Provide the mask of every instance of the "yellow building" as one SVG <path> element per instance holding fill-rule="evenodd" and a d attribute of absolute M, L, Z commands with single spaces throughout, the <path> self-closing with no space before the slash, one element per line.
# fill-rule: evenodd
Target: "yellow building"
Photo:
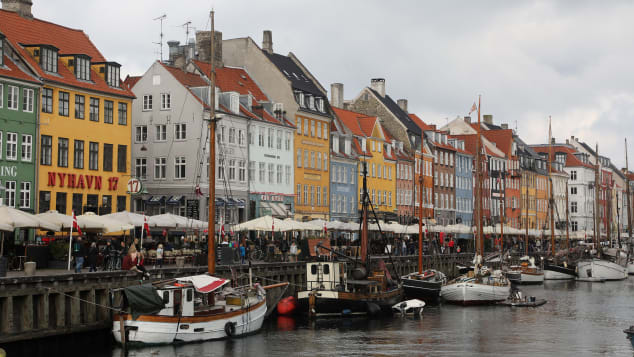
<path fill-rule="evenodd" d="M 537 203 L 536 198 L 536 172 L 525 170 L 522 172 L 521 193 L 521 220 L 522 224 L 521 226 L 522 230 L 526 229 L 526 223 L 528 217 L 528 229 L 536 229 L 537 226 L 536 221 L 537 217 L 536 212 Z M 528 198 L 525 196 L 528 191 Z"/>
<path fill-rule="evenodd" d="M 120 65 L 106 60 L 86 35 L 82 31 L 31 18 L 30 4 L 20 4 L 16 12 L 0 10 L 0 32 L 6 35 L 7 40 L 35 73 L 41 77 L 44 85 L 41 91 L 39 137 L 37 144 L 38 178 L 37 211 L 42 212 L 52 208 L 69 215 L 73 209 L 77 214 L 89 211 L 101 214 L 129 209 L 129 196 L 127 192 L 127 182 L 130 178 L 130 146 L 131 142 L 130 115 L 133 94 L 120 82 Z"/>
<path fill-rule="evenodd" d="M 548 211 L 548 197 L 549 193 L 548 180 L 548 176 L 538 172 L 535 176 L 536 185 L 535 189 L 536 209 L 536 226 L 535 228 L 541 231 L 549 228 Z"/>

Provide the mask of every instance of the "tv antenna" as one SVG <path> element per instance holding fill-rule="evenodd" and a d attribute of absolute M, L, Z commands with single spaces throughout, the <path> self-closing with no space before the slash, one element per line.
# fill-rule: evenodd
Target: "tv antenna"
<path fill-rule="evenodd" d="M 168 15 L 165 14 L 153 19 L 154 21 L 159 20 L 160 22 L 160 40 L 159 42 L 155 42 L 154 44 L 158 44 L 160 47 L 160 60 L 162 63 L 163 59 L 163 36 L 164 38 L 163 29 L 163 22 L 166 18 L 167 16 Z"/>
<path fill-rule="evenodd" d="M 181 27 L 185 27 L 186 34 L 185 45 L 188 43 L 189 39 L 189 37 L 190 27 L 192 23 L 191 21 L 188 21 L 182 25 L 181 26 Z"/>

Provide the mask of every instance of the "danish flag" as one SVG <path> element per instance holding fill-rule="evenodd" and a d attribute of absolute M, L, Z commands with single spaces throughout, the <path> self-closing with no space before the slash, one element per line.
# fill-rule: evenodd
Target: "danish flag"
<path fill-rule="evenodd" d="M 146 232 L 146 234 L 149 238 L 150 234 L 149 225 L 147 220 L 147 216 L 144 216 L 144 223 L 143 228 Z"/>
<path fill-rule="evenodd" d="M 78 224 L 78 222 L 74 212 L 74 210 L 72 211 L 73 223 L 73 229 L 74 229 L 80 234 L 78 235 L 83 235 L 83 234 Z"/>

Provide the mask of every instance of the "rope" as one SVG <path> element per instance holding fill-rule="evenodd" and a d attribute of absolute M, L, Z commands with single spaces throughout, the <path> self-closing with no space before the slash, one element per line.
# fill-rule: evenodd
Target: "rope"
<path fill-rule="evenodd" d="M 55 292 L 60 294 L 80 301 L 97 306 L 119 313 L 123 312 L 123 311 L 119 309 L 115 309 L 109 306 L 98 304 L 94 302 L 79 298 L 74 296 L 55 289 L 48 287 L 50 288 L 46 288 L 46 290 Z"/>

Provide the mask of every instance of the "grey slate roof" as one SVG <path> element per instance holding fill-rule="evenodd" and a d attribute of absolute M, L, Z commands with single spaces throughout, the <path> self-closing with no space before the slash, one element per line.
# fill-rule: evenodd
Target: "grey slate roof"
<path fill-rule="evenodd" d="M 292 59 L 287 56 L 274 53 L 273 54 L 263 51 L 263 52 L 269 59 L 291 82 L 293 88 L 321 97 L 326 97 L 326 94 L 319 90 L 319 89 L 313 82 Z"/>
<path fill-rule="evenodd" d="M 385 95 L 385 97 L 383 97 L 377 92 L 373 89 L 369 88 L 378 99 L 403 123 L 406 127 L 408 131 L 420 137 L 422 134 L 420 127 L 410 118 L 408 114 L 401 109 L 398 105 L 389 95 Z"/>

